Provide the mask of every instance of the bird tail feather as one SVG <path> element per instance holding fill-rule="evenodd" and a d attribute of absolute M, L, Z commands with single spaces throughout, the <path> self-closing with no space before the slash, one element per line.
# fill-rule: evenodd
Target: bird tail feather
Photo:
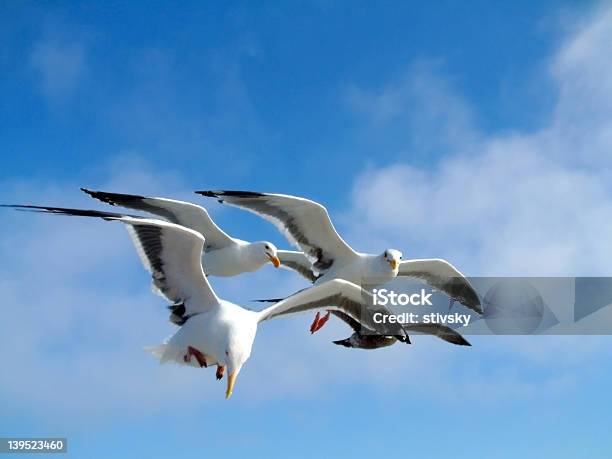
<path fill-rule="evenodd" d="M 145 351 L 150 352 L 159 360 L 160 364 L 173 363 L 181 365 L 194 367 L 197 368 L 201 368 L 195 356 L 186 361 L 185 358 L 187 351 L 185 348 L 167 343 L 164 343 L 156 346 L 145 347 Z M 213 365 L 217 362 L 209 362 L 209 365 Z"/>

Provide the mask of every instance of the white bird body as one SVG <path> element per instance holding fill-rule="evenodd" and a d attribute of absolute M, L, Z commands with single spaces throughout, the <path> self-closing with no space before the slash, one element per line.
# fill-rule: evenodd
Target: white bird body
<path fill-rule="evenodd" d="M 239 361 L 245 362 L 249 358 L 256 334 L 258 322 L 257 314 L 228 301 L 221 300 L 215 308 L 192 317 L 188 320 L 162 345 L 155 349 L 161 363 L 171 362 L 199 367 L 195 358 L 185 362 L 184 358 L 190 346 L 199 350 L 206 356 L 206 365 L 218 365 L 224 367 L 228 366 L 230 373 L 235 369 L 231 367 L 232 362 Z M 225 352 L 229 349 L 238 354 L 230 356 Z"/>
<path fill-rule="evenodd" d="M 251 243 L 234 238 L 235 244 L 228 246 L 219 248 L 206 250 L 202 253 L 202 262 L 205 274 L 209 275 L 222 277 L 235 276 L 245 272 L 255 272 L 271 260 L 260 255 L 261 250 L 257 243 Z"/>

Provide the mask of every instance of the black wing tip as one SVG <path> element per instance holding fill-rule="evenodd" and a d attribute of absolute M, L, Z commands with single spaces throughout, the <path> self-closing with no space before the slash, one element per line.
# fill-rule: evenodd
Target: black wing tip
<path fill-rule="evenodd" d="M 261 197 L 266 195 L 260 192 L 245 191 L 231 190 L 201 190 L 199 191 L 195 191 L 195 193 L 203 196 L 215 198 L 220 198 L 224 196 L 231 197 L 246 198 Z"/>
<path fill-rule="evenodd" d="M 52 210 L 48 208 L 41 206 L 26 205 L 12 204 L 1 204 L 0 207 L 12 209 L 19 212 L 38 213 L 51 213 L 59 215 L 64 214 L 61 212 Z"/>
<path fill-rule="evenodd" d="M 140 201 L 147 198 L 145 196 L 129 194 L 114 193 L 108 192 L 91 190 L 86 188 L 81 187 L 80 190 L 96 199 L 113 206 L 119 206 L 125 203 L 128 203 L 132 201 Z"/>
<path fill-rule="evenodd" d="M 406 334 L 402 336 L 397 336 L 396 339 L 400 342 L 410 345 L 412 344 L 412 343 L 408 334 Z"/>
<path fill-rule="evenodd" d="M 444 340 L 455 345 L 462 346 L 467 346 L 471 347 L 472 346 L 470 342 L 465 339 L 462 335 L 458 334 L 454 335 L 448 335 L 444 337 Z"/>
<path fill-rule="evenodd" d="M 106 219 L 114 219 L 126 217 L 126 216 L 138 218 L 139 217 L 130 215 L 87 209 L 79 209 L 47 206 L 27 205 L 0 205 L 2 207 L 12 208 L 18 211 L 46 213 L 57 215 L 79 216 L 88 217 L 94 217 Z"/>
<path fill-rule="evenodd" d="M 0 207 L 7 208 L 11 208 L 19 210 L 17 209 L 24 207 L 26 207 L 27 209 L 28 206 L 19 205 L 15 204 L 0 204 Z"/>
<path fill-rule="evenodd" d="M 93 190 L 87 188 L 81 187 L 80 190 L 92 197 L 96 199 L 103 200 L 100 196 L 104 194 L 104 192 Z"/>
<path fill-rule="evenodd" d="M 475 311 L 480 314 L 483 314 L 483 311 L 482 304 L 478 295 L 476 291 L 471 287 L 470 287 L 467 293 L 467 306 L 474 310 Z"/>
<path fill-rule="evenodd" d="M 20 211 L 42 212 L 46 213 L 67 214 L 71 211 L 76 211 L 76 209 L 71 209 L 58 207 L 42 206 L 34 205 L 12 204 L 2 204 L 0 207 L 9 208 Z"/>
<path fill-rule="evenodd" d="M 351 348 L 353 347 L 350 342 L 350 339 L 348 338 L 345 339 L 332 341 L 333 343 L 334 344 L 342 346 L 349 348 Z"/>
<path fill-rule="evenodd" d="M 481 302 L 479 297 L 476 291 L 469 285 L 463 285 L 462 279 L 460 284 L 459 289 L 453 288 L 451 286 L 451 292 L 450 296 L 452 301 L 456 301 L 479 314 L 483 315 L 483 310 Z M 448 309 L 452 308 L 452 302 Z"/>
<path fill-rule="evenodd" d="M 222 193 L 221 191 L 203 190 L 199 191 L 194 191 L 195 194 L 197 194 L 208 197 L 212 197 L 214 198 L 218 196 L 218 194 Z"/>
<path fill-rule="evenodd" d="M 281 301 L 285 299 L 286 298 L 276 298 L 272 299 L 261 299 L 249 300 L 253 302 L 266 303 L 276 303 Z"/>
<path fill-rule="evenodd" d="M 484 313 L 481 302 L 476 294 L 473 295 L 475 296 L 468 298 L 468 299 L 464 304 L 470 309 L 481 315 Z"/>

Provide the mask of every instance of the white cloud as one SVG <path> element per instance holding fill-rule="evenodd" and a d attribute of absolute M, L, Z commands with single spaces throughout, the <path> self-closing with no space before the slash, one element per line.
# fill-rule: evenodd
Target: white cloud
<path fill-rule="evenodd" d="M 368 127 L 374 134 L 382 127 L 394 126 L 393 135 L 399 136 L 406 146 L 415 149 L 429 151 L 467 146 L 477 138 L 478 133 L 473 124 L 473 113 L 471 107 L 454 92 L 446 80 L 438 75 L 437 70 L 443 67 L 440 62 L 420 60 L 409 65 L 406 71 L 394 82 L 380 89 L 372 90 L 365 90 L 354 85 L 348 88 L 346 95 L 348 105 L 356 113 L 366 118 Z"/>
<path fill-rule="evenodd" d="M 86 71 L 86 49 L 83 43 L 48 37 L 43 39 L 34 46 L 30 56 L 30 63 L 38 75 L 40 88 L 44 96 L 52 103 L 61 102 L 71 95 L 78 86 Z"/>
<path fill-rule="evenodd" d="M 375 90 L 353 89 L 352 107 L 367 115 L 371 123 L 405 122 L 406 140 L 403 150 L 406 160 L 366 170 L 356 179 L 353 190 L 353 207 L 344 217 L 347 222 L 360 221 L 352 227 L 349 239 L 359 247 L 376 250 L 386 247 L 399 247 L 409 257 L 445 257 L 470 276 L 549 276 L 612 275 L 612 64 L 609 58 L 612 52 L 612 8 L 599 9 L 567 38 L 550 62 L 551 83 L 558 89 L 558 97 L 548 123 L 537 131 L 492 133 L 480 132 L 472 121 L 469 106 L 435 70 L 428 78 L 417 68 L 415 77 L 403 77 L 384 88 Z M 496 362 L 495 371 L 467 371 L 455 368 L 453 383 L 457 392 L 483 398 L 528 397 L 538 393 L 561 393 L 573 390 L 586 379 L 592 378 L 598 361 L 610 358 L 609 337 L 573 336 L 569 337 L 512 337 L 496 340 L 490 337 L 477 339 L 473 350 L 484 363 Z M 426 118 L 428 125 L 423 129 L 431 143 L 420 145 L 426 150 L 445 152 L 431 169 L 410 161 L 409 157 L 418 157 L 419 144 L 411 138 L 424 139 L 410 120 L 423 112 L 432 113 L 429 102 L 446 113 Z M 429 382 L 434 387 L 443 379 L 435 379 Z M 478 348 L 486 341 L 487 352 Z M 603 321 L 600 313 L 591 318 Z M 414 97 L 418 91 L 425 97 Z"/>
<path fill-rule="evenodd" d="M 455 261 L 470 275 L 608 275 L 612 273 L 612 194 L 609 165 L 612 149 L 612 67 L 606 57 L 612 52 L 612 12 L 601 12 L 565 43 L 552 61 L 553 81 L 560 89 L 558 102 L 549 124 L 537 132 L 492 134 L 478 133 L 465 114 L 469 109 L 457 110 L 452 107 L 465 105 L 456 94 L 449 94 L 448 85 L 439 86 L 440 77 L 418 78 L 418 90 L 433 97 L 434 106 L 450 106 L 450 117 L 432 118 L 427 132 L 439 132 L 433 143 L 445 142 L 457 146 L 430 169 L 414 166 L 407 161 L 367 170 L 357 179 L 354 189 L 355 206 L 352 217 L 366 223 L 358 228 L 365 235 L 374 231 L 391 245 L 404 246 L 407 256 L 445 256 Z M 411 103 L 393 107 L 394 116 L 401 118 L 400 110 L 420 114 L 428 104 L 428 96 L 415 106 L 413 80 L 404 78 L 399 86 L 392 84 L 393 100 L 400 103 L 409 96 Z M 372 114 L 378 119 L 380 110 L 380 96 L 372 98 Z"/>

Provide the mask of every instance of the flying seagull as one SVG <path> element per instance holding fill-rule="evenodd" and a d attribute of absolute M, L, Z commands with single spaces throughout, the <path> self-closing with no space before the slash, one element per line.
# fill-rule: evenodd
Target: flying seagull
<path fill-rule="evenodd" d="M 161 295 L 172 302 L 170 321 L 181 327 L 162 344 L 149 349 L 162 361 L 197 367 L 217 366 L 216 377 L 220 380 L 227 370 L 226 399 L 232 395 L 236 379 L 244 364 L 249 358 L 259 323 L 275 318 L 307 311 L 324 309 L 340 312 L 368 330 L 373 330 L 386 336 L 394 336 L 400 339 L 408 339 L 401 325 L 379 325 L 374 318 L 376 313 L 390 314 L 386 308 L 374 305 L 372 295 L 358 286 L 344 280 L 336 279 L 299 292 L 261 311 L 251 311 L 218 297 L 208 282 L 202 267 L 201 254 L 206 241 L 201 233 L 167 221 L 99 211 L 36 206 L 4 206 L 18 209 L 76 216 L 95 217 L 110 221 L 119 221 L 125 224 L 144 266 L 151 274 L 154 286 Z"/>
<path fill-rule="evenodd" d="M 270 242 L 265 241 L 253 242 L 248 242 L 231 237 L 215 224 L 204 207 L 188 202 L 164 198 L 105 192 L 81 188 L 81 190 L 96 199 L 108 204 L 150 213 L 173 223 L 193 229 L 203 235 L 206 240 L 202 255 L 206 275 L 221 276 L 233 276 L 246 272 L 254 272 L 270 261 L 276 268 L 281 265 L 277 248 Z M 299 257 L 299 253 L 295 252 L 295 256 L 290 252 L 289 257 Z"/>
<path fill-rule="evenodd" d="M 353 329 L 354 333 L 346 339 L 333 341 L 333 343 L 344 347 L 366 349 L 376 349 L 393 345 L 397 342 L 404 342 L 410 344 L 409 337 L 384 335 L 375 331 L 369 330 L 350 316 L 340 311 L 331 311 L 331 313 L 345 322 Z M 404 324 L 403 329 L 408 333 L 427 334 L 439 337 L 439 338 L 456 345 L 472 346 L 461 334 L 449 327 L 435 323 L 416 323 L 414 324 Z"/>
<path fill-rule="evenodd" d="M 361 253 L 357 252 L 344 241 L 334 228 L 326 208 L 319 203 L 300 197 L 287 195 L 255 192 L 223 190 L 219 191 L 196 191 L 196 193 L 252 212 L 270 221 L 297 247 L 306 255 L 308 263 L 301 265 L 299 271 L 316 285 L 335 279 L 343 279 L 356 284 L 374 287 L 384 284 L 397 276 L 404 276 L 415 278 L 440 291 L 478 313 L 482 314 L 480 301 L 476 292 L 462 273 L 447 261 L 442 259 L 425 259 L 403 260 L 402 252 L 394 249 L 387 249 L 379 255 Z M 311 333 L 315 332 L 323 326 L 330 316 L 329 312 L 324 317 L 316 316 L 311 327 Z"/>

